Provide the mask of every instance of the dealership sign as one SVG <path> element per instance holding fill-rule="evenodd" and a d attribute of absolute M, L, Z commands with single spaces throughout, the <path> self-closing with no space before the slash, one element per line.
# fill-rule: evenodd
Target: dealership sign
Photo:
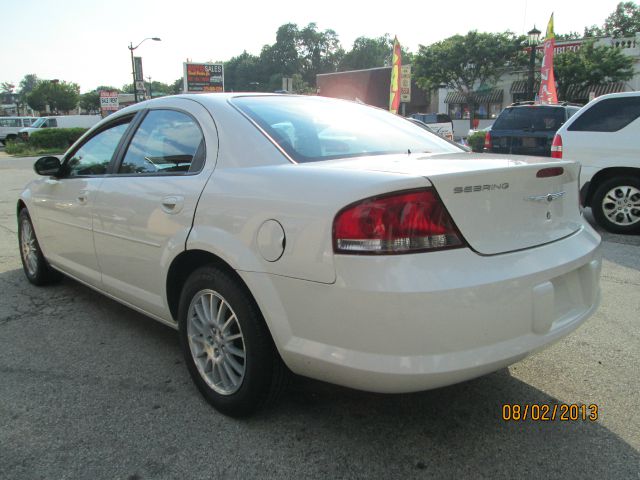
<path fill-rule="evenodd" d="M 204 63 L 184 63 L 184 93 L 199 93 L 224 92 L 224 76 L 222 64 Z"/>
<path fill-rule="evenodd" d="M 401 65 L 401 72 L 400 81 L 401 79 L 400 88 L 400 101 L 404 103 L 409 103 L 411 100 L 411 65 Z"/>
<path fill-rule="evenodd" d="M 119 109 L 118 91 L 102 90 L 100 92 L 100 107 L 102 111 L 115 111 Z"/>

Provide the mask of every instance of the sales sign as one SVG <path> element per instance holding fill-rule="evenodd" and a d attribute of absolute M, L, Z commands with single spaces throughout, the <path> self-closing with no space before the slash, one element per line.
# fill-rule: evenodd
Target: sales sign
<path fill-rule="evenodd" d="M 100 107 L 102 111 L 115 111 L 119 109 L 118 91 L 100 90 Z"/>
<path fill-rule="evenodd" d="M 401 65 L 400 88 L 400 92 L 401 96 L 400 101 L 404 103 L 409 103 L 411 99 L 411 65 Z"/>
<path fill-rule="evenodd" d="M 224 92 L 224 73 L 222 64 L 204 63 L 184 63 L 184 93 L 199 93 Z"/>

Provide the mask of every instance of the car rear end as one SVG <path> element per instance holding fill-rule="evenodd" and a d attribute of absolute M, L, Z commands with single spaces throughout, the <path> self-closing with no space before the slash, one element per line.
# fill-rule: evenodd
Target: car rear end
<path fill-rule="evenodd" d="M 443 153 L 421 152 L 413 144 L 402 154 L 316 157 L 311 161 L 261 171 L 261 190 L 278 192 L 280 198 L 295 189 L 300 200 L 296 205 L 274 201 L 279 213 L 273 214 L 287 236 L 283 256 L 258 271 L 247 268 L 240 272 L 262 310 L 284 361 L 296 373 L 354 388 L 380 392 L 412 392 L 447 385 L 503 368 L 567 335 L 593 314 L 599 302 L 600 237 L 583 219 L 578 202 L 579 166 L 573 162 L 452 151 L 447 143 Z M 375 127 L 374 121 L 361 132 L 339 133 L 335 124 L 331 132 L 332 146 L 341 138 L 342 145 L 360 146 Z M 247 112 L 269 136 L 269 122 L 280 125 L 277 113 L 247 102 Z M 294 160 L 305 160 L 300 148 L 283 143 L 279 147 Z M 317 215 L 306 228 L 300 208 Z M 330 265 L 333 275 L 311 276 L 315 272 Z M 276 211 L 269 201 L 263 199 L 262 209 Z M 388 117 L 395 129 L 413 128 L 396 122 Z M 300 111 L 293 101 L 289 111 Z M 240 217 L 231 210 L 226 216 Z"/>
<path fill-rule="evenodd" d="M 567 107 L 559 105 L 546 105 L 532 104 L 530 105 L 514 105 L 504 109 L 494 123 L 485 140 L 485 150 L 494 153 L 500 153 L 522 155 L 551 156 L 552 141 L 555 133 L 563 124 L 573 110 L 577 111 L 577 107 Z"/>

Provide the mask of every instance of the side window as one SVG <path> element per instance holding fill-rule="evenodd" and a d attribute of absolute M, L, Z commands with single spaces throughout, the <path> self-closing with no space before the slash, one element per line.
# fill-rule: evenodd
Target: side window
<path fill-rule="evenodd" d="M 180 112 L 169 110 L 152 110 L 147 114 L 133 137 L 118 171 L 121 174 L 181 174 L 197 171 L 202 167 L 204 156 L 204 141 L 202 133 L 198 125 L 192 117 Z"/>
<path fill-rule="evenodd" d="M 590 108 L 581 114 L 567 130 L 571 131 L 613 132 L 623 128 L 635 120 L 640 116 L 640 97 L 621 97 L 607 99 L 595 104 Z"/>
<path fill-rule="evenodd" d="M 57 119 L 53 118 L 49 118 L 51 119 L 48 119 L 47 124 L 46 126 L 51 128 L 56 127 L 57 127 Z"/>
<path fill-rule="evenodd" d="M 114 126 L 102 131 L 88 140 L 69 158 L 65 164 L 66 176 L 71 177 L 89 175 L 102 175 L 106 173 L 109 164 L 117 147 L 129 124 L 129 119 L 125 122 Z"/>

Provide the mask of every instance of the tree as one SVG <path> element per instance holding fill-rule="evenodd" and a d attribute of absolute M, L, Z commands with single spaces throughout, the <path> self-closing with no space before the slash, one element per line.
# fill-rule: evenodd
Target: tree
<path fill-rule="evenodd" d="M 581 39 L 582 37 L 579 32 L 571 31 L 569 33 L 563 34 L 555 34 L 555 40 L 558 41 L 574 40 Z"/>
<path fill-rule="evenodd" d="M 558 97 L 566 101 L 568 92 L 571 87 L 579 89 L 593 87 L 611 82 L 625 81 L 633 78 L 633 60 L 618 49 L 609 47 L 598 47 L 591 41 L 583 44 L 578 51 L 567 51 L 557 55 L 554 60 L 554 72 L 558 85 Z"/>
<path fill-rule="evenodd" d="M 618 3 L 616 10 L 609 15 L 605 21 L 604 26 L 604 31 L 607 36 L 618 38 L 627 37 L 631 37 L 640 31 L 640 7 L 632 1 Z"/>
<path fill-rule="evenodd" d="M 94 91 L 88 92 L 81 95 L 80 96 L 79 104 L 81 108 L 89 112 L 96 112 L 100 110 L 100 96 L 99 91 L 95 90 Z"/>
<path fill-rule="evenodd" d="M 584 28 L 584 32 L 583 36 L 586 38 L 599 37 L 604 36 L 604 32 L 601 28 L 596 25 L 592 25 Z"/>
<path fill-rule="evenodd" d="M 182 77 L 177 79 L 171 84 L 171 88 L 172 94 L 178 94 L 183 93 L 183 88 L 184 80 Z"/>
<path fill-rule="evenodd" d="M 476 89 L 493 85 L 507 68 L 524 65 L 526 61 L 526 55 L 523 49 L 524 38 L 516 36 L 512 32 L 496 33 L 483 33 L 471 31 L 464 35 L 456 35 L 429 46 L 420 46 L 419 51 L 415 56 L 413 62 L 416 81 L 422 89 L 431 90 L 443 85 L 459 92 L 465 96 L 470 107 L 470 125 L 473 125 L 473 113 L 475 109 L 475 95 Z"/>
<path fill-rule="evenodd" d="M 9 82 L 2 82 L 0 85 L 0 103 L 10 104 L 14 102 L 15 97 L 13 93 L 15 85 Z"/>
<path fill-rule="evenodd" d="M 73 109 L 78 105 L 79 97 L 79 87 L 77 84 L 64 81 L 60 82 L 56 80 L 51 81 L 45 80 L 43 81 L 38 81 L 34 89 L 26 97 L 27 102 L 32 109 L 39 111 L 44 110 L 46 105 L 49 105 L 50 110 L 57 113 L 61 111 L 67 112 Z"/>
<path fill-rule="evenodd" d="M 224 63 L 225 90 L 230 91 L 262 91 L 266 86 L 261 70 L 259 59 L 257 56 L 250 54 L 245 50 L 242 54 L 232 58 L 228 61 Z"/>
<path fill-rule="evenodd" d="M 309 23 L 306 27 L 299 32 L 298 37 L 299 41 L 298 54 L 301 67 L 301 74 L 304 80 L 312 86 L 316 86 L 316 75 L 322 73 L 335 72 L 344 53 L 339 41 L 337 33 L 331 29 L 319 31 L 315 23 Z"/>
<path fill-rule="evenodd" d="M 386 35 L 376 38 L 358 37 L 354 42 L 351 50 L 346 53 L 341 60 L 338 70 L 354 70 L 381 67 L 391 64 L 390 58 L 392 53 L 393 41 L 387 33 Z"/>

